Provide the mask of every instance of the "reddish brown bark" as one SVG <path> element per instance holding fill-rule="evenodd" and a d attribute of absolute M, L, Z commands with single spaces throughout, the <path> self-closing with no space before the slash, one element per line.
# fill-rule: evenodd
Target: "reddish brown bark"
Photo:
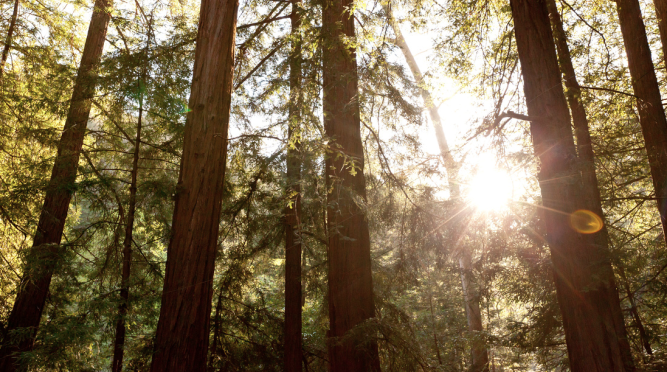
<path fill-rule="evenodd" d="M 667 0 L 654 0 L 654 4 L 656 12 L 660 36 L 661 41 L 663 49 L 663 61 L 667 67 Z"/>
<path fill-rule="evenodd" d="M 633 89 L 636 97 L 640 121 L 644 138 L 662 225 L 665 239 L 667 239 L 667 130 L 667 121 L 663 107 L 659 88 L 639 4 L 637 0 L 616 0 L 619 20 L 626 50 Z"/>
<path fill-rule="evenodd" d="M 60 244 L 70 201 L 75 188 L 77 169 L 91 107 L 91 100 L 95 91 L 96 69 L 100 63 L 110 15 L 111 0 L 96 0 L 78 73 L 75 83 L 66 122 L 58 146 L 58 150 L 32 246 L 28 255 L 23 278 L 6 328 L 9 332 L 22 328 L 32 328 L 29 338 L 21 340 L 11 340 L 8 336 L 0 349 L 0 371 L 12 371 L 16 369 L 15 361 L 11 354 L 31 350 L 44 306 L 50 283 L 60 255 Z"/>
<path fill-rule="evenodd" d="M 118 317 L 116 325 L 116 332 L 114 346 L 114 353 L 112 361 L 112 372 L 122 372 L 124 349 L 126 330 L 125 323 L 128 307 L 132 252 L 133 230 L 136 208 L 137 181 L 140 150 L 143 109 L 143 93 L 140 92 L 141 97 L 139 103 L 137 130 L 134 146 L 133 159 L 129 192 L 128 211 L 125 229 L 125 233 L 123 245 L 122 262 L 123 262 L 122 271 L 120 296 L 121 300 L 118 311 Z"/>
<path fill-rule="evenodd" d="M 7 36 L 6 38 L 2 55 L 0 62 L 0 81 L 2 80 L 4 72 L 4 67 L 6 63 L 11 45 L 14 31 L 16 23 L 19 5 L 19 0 L 15 0 L 14 7 L 8 30 Z"/>
<path fill-rule="evenodd" d="M 327 224 L 329 229 L 328 274 L 328 295 L 330 324 L 329 335 L 329 359 L 331 371 L 364 372 L 380 370 L 377 345 L 372 339 L 376 335 L 368 335 L 365 341 L 344 336 L 354 327 L 375 316 L 371 268 L 370 241 L 368 225 L 363 212 L 355 199 L 365 199 L 364 158 L 360 129 L 360 118 L 358 98 L 358 80 L 355 49 L 345 45 L 344 38 L 355 39 L 354 18 L 349 12 L 353 5 L 351 0 L 332 0 L 323 2 L 323 87 L 324 98 L 323 105 L 325 132 L 331 142 L 325 165 L 328 194 Z"/>
<path fill-rule="evenodd" d="M 581 165 L 585 167 L 581 174 L 586 179 L 585 183 L 591 184 L 595 190 L 598 190 L 598 181 L 595 173 L 594 158 L 594 154 L 589 129 L 589 125 L 585 108 L 581 100 L 582 94 L 572 62 L 565 32 L 563 25 L 555 0 L 546 0 L 552 25 L 553 33 L 557 51 L 559 64 L 565 87 L 565 96 L 571 111 L 577 143 L 577 150 Z M 594 192 L 595 202 L 599 208 L 599 216 L 602 212 L 599 192 Z"/>
<path fill-rule="evenodd" d="M 287 153 L 287 192 L 290 203 L 285 212 L 285 337 L 284 363 L 286 372 L 302 372 L 302 297 L 301 274 L 301 260 L 302 250 L 299 224 L 301 216 L 300 179 L 301 167 L 299 155 L 299 138 L 301 95 L 301 43 L 299 31 L 301 24 L 301 16 L 299 11 L 300 1 L 292 1 L 291 21 L 292 33 L 292 53 L 290 63 L 290 85 L 289 124 L 288 135 L 289 145 Z"/>
<path fill-rule="evenodd" d="M 184 146 L 172 225 L 172 236 L 169 244 L 160 316 L 157 329 L 151 371 L 205 371 L 208 351 L 213 278 L 218 237 L 222 195 L 226 164 L 228 128 L 230 113 L 238 0 L 202 0 L 189 107 L 191 111 L 187 115 L 184 138 Z"/>
<path fill-rule="evenodd" d="M 580 174 L 578 160 L 572 134 L 568 106 L 562 89 L 554 88 L 561 86 L 556 50 L 545 0 L 511 0 L 517 44 L 524 80 L 524 91 L 529 115 L 533 120 L 530 125 L 535 152 L 540 161 L 541 169 L 538 175 L 544 208 L 544 217 L 554 270 L 558 301 L 561 309 L 566 338 L 571 370 L 575 372 L 608 371 L 635 371 L 631 355 L 607 249 L 598 245 L 595 236 L 581 234 L 570 227 L 569 220 L 570 214 L 579 209 L 590 209 L 587 192 Z"/>
<path fill-rule="evenodd" d="M 572 115 L 575 130 L 575 134 L 583 184 L 589 195 L 591 210 L 603 218 L 603 213 L 594 162 L 594 155 L 585 106 L 581 100 L 581 90 L 573 66 L 562 21 L 554 0 L 547 0 L 548 7 L 558 54 L 558 58 L 566 89 L 565 93 Z M 631 311 L 638 327 L 643 346 L 650 356 L 652 352 L 647 336 L 632 295 L 626 280 L 625 285 L 631 305 Z M 608 247 L 608 232 L 605 226 L 595 237 L 599 246 Z M 622 267 L 619 267 L 622 277 L 624 276 Z"/>

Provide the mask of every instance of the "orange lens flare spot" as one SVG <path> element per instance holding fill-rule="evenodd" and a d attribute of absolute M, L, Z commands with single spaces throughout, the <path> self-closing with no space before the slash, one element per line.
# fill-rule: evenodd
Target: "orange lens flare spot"
<path fill-rule="evenodd" d="M 570 224 L 572 228 L 576 231 L 580 233 L 587 234 L 591 234 L 595 233 L 599 231 L 603 228 L 604 224 L 602 218 L 596 214 L 590 211 L 586 210 L 577 210 L 570 215 Z"/>

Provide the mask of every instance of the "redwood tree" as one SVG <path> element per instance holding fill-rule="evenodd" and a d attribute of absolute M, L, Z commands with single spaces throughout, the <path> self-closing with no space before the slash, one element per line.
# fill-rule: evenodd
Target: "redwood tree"
<path fill-rule="evenodd" d="M 4 45 L 4 47 L 0 61 L 0 81 L 2 80 L 4 72 L 4 68 L 11 46 L 14 31 L 17 19 L 19 4 L 19 0 L 15 0 L 14 5 L 13 11 Z"/>
<path fill-rule="evenodd" d="M 575 372 L 606 371 L 634 371 L 634 365 L 630 351 L 613 274 L 606 247 L 600 246 L 594 234 L 583 234 L 573 229 L 570 224 L 572 213 L 580 209 L 592 209 L 579 169 L 579 163 L 573 139 L 568 108 L 561 83 L 553 36 L 550 26 L 546 0 L 511 0 L 517 44 L 524 80 L 524 90 L 529 116 L 532 120 L 530 127 L 535 153 L 539 158 L 541 168 L 538 177 L 540 184 L 547 238 L 550 247 L 558 299 L 562 315 L 571 370 Z"/>
<path fill-rule="evenodd" d="M 328 268 L 329 342 L 329 362 L 331 371 L 364 372 L 380 370 L 377 345 L 372 339 L 374 335 L 366 335 L 370 340 L 351 337 L 348 332 L 365 321 L 375 316 L 371 267 L 370 242 L 368 224 L 358 200 L 365 200 L 364 157 L 361 137 L 358 95 L 358 78 L 355 48 L 347 43 L 355 38 L 354 16 L 349 12 L 354 4 L 351 0 L 327 0 L 323 6 L 323 104 L 325 132 L 331 143 L 325 162 L 328 197 L 327 222 L 329 230 Z"/>
<path fill-rule="evenodd" d="M 291 24 L 292 50 L 290 58 L 290 94 L 288 122 L 287 181 L 287 189 L 289 205 L 286 209 L 285 218 L 285 319 L 284 359 L 286 372 L 300 372 L 302 368 L 302 296 L 301 273 L 301 259 L 302 251 L 300 234 L 301 214 L 300 182 L 301 165 L 299 155 L 299 139 L 301 96 L 301 43 L 299 29 L 301 25 L 300 1 L 296 0 L 292 2 Z"/>
<path fill-rule="evenodd" d="M 172 233 L 168 251 L 159 322 L 157 327 L 151 371 L 205 371 L 208 350 L 213 282 L 227 150 L 227 138 L 230 113 L 238 0 L 202 0 L 190 98 L 185 126 L 184 145 L 172 224 Z"/>
<path fill-rule="evenodd" d="M 97 69 L 100 63 L 110 18 L 111 0 L 96 0 L 75 84 L 65 125 L 58 145 L 58 149 L 33 242 L 32 247 L 28 253 L 23 276 L 15 302 L 7 324 L 7 332 L 29 329 L 28 335 L 18 338 L 9 336 L 4 339 L 0 351 L 0 371 L 14 371 L 17 367 L 13 354 L 32 350 L 35 337 L 47 296 L 51 280 L 62 253 L 60 244 L 71 198 L 76 188 L 75 184 L 79 159 L 83 143 L 95 88 Z"/>
<path fill-rule="evenodd" d="M 112 361 L 112 372 L 122 372 L 126 331 L 125 318 L 127 314 L 128 308 L 132 255 L 133 232 L 136 209 L 137 183 L 137 179 L 139 168 L 139 162 L 142 124 L 143 110 L 143 93 L 141 90 L 142 81 L 138 83 L 139 97 L 139 104 L 136 135 L 134 143 L 133 158 L 129 191 L 128 212 L 126 217 L 122 256 L 122 271 L 120 295 L 121 299 L 118 310 L 118 318 L 116 322 L 116 331 L 114 345 L 114 353 Z M 141 80 L 145 79 L 144 73 Z"/>
<path fill-rule="evenodd" d="M 658 23 L 659 31 L 663 49 L 663 61 L 667 66 L 667 0 L 653 0 L 654 4 Z"/>
<path fill-rule="evenodd" d="M 650 167 L 659 211 L 665 239 L 667 239 L 667 128 L 667 120 L 662 104 L 659 87 L 654 68 L 646 32 L 642 18 L 640 6 L 638 0 L 616 0 L 619 20 L 624 41 L 633 88 L 637 101 L 638 111 Z"/>
<path fill-rule="evenodd" d="M 559 64 L 566 89 L 565 93 L 572 116 L 583 183 L 585 190 L 589 196 L 591 210 L 603 218 L 603 213 L 601 199 L 595 167 L 595 159 L 586 111 L 585 107 L 581 98 L 581 91 L 572 62 L 565 31 L 555 0 L 547 0 L 554 38 L 557 48 Z M 634 295 L 624 279 L 626 294 L 631 305 L 631 311 L 637 327 L 645 350 L 651 356 L 652 351 L 645 328 L 642 322 L 634 299 Z M 609 243 L 608 231 L 604 225 L 602 230 L 595 236 L 600 246 L 608 247 Z M 621 277 L 624 277 L 624 271 L 621 267 Z"/>

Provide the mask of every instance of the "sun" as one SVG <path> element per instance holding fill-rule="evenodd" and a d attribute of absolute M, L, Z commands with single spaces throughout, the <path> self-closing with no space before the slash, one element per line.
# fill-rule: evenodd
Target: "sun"
<path fill-rule="evenodd" d="M 479 165 L 476 173 L 468 185 L 466 194 L 466 198 L 469 204 L 482 211 L 500 211 L 507 208 L 513 194 L 513 182 L 508 172 L 495 166 L 495 162 L 484 161 Z"/>

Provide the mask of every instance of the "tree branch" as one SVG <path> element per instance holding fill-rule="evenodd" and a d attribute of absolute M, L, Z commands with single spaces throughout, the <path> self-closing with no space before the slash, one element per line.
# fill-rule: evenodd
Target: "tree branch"
<path fill-rule="evenodd" d="M 255 26 L 273 22 L 276 21 L 289 18 L 290 16 L 291 15 L 286 15 L 284 16 L 276 17 L 258 22 L 247 24 L 241 25 L 237 27 L 237 31 L 238 30 Z"/>
<path fill-rule="evenodd" d="M 234 86 L 234 90 L 238 89 L 241 85 L 257 71 L 267 60 L 271 57 L 283 46 L 284 42 L 282 42 L 277 46 L 268 54 L 244 77 Z"/>

